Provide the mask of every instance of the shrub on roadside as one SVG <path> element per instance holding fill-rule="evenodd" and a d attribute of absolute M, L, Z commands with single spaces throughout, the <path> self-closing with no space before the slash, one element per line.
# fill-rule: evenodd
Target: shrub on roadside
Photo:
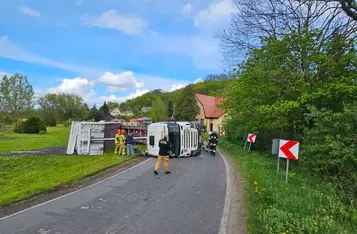
<path fill-rule="evenodd" d="M 33 134 L 37 134 L 41 132 L 42 131 L 46 131 L 46 127 L 44 123 L 40 118 L 36 117 L 31 117 L 24 122 L 23 132 L 26 133 Z"/>
<path fill-rule="evenodd" d="M 44 122 L 46 126 L 51 126 L 55 127 L 57 124 L 56 116 L 52 113 L 47 113 L 49 114 L 44 115 Z"/>
<path fill-rule="evenodd" d="M 71 126 L 71 122 L 69 121 L 65 121 L 64 123 L 64 127 L 70 127 Z"/>
<path fill-rule="evenodd" d="M 21 119 L 19 119 L 15 122 L 13 132 L 18 133 L 24 133 L 24 123 L 25 121 Z"/>

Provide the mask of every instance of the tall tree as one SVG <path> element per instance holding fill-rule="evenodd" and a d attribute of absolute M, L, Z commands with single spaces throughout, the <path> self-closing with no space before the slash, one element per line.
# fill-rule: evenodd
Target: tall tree
<path fill-rule="evenodd" d="M 194 95 L 193 85 L 189 85 L 184 88 L 182 93 L 179 98 L 176 104 L 174 114 L 174 118 L 178 120 L 187 121 L 192 121 L 196 120 L 196 117 L 199 112 L 199 107 L 197 103 L 197 101 Z"/>
<path fill-rule="evenodd" d="M 168 103 L 168 117 L 173 117 L 174 111 L 174 105 L 172 100 L 171 99 Z"/>
<path fill-rule="evenodd" d="M 29 82 L 26 76 L 23 76 L 19 74 L 16 74 L 9 77 L 5 75 L 2 79 L 0 83 L 0 111 L 6 112 L 10 112 L 15 115 L 19 114 L 30 109 L 34 107 L 34 93 L 32 85 Z"/>
<path fill-rule="evenodd" d="M 102 117 L 102 114 L 97 108 L 95 104 L 90 110 L 89 114 L 89 118 L 92 120 L 96 121 L 100 121 Z"/>
<path fill-rule="evenodd" d="M 87 104 L 88 103 L 84 103 L 82 107 L 82 111 L 81 115 L 82 119 L 87 120 L 89 119 L 89 116 L 90 110 Z"/>
<path fill-rule="evenodd" d="M 60 120 L 62 121 L 66 121 L 70 119 L 76 119 L 78 120 L 83 118 L 83 100 L 81 97 L 71 94 L 48 94 L 43 97 L 41 97 L 38 101 L 41 110 L 46 113 L 54 113 L 58 114 Z"/>
<path fill-rule="evenodd" d="M 167 109 L 165 105 L 165 104 L 159 96 L 153 103 L 152 107 L 149 113 L 150 116 L 152 120 L 156 121 L 165 119 L 167 116 Z"/>
<path fill-rule="evenodd" d="M 104 102 L 104 103 L 100 108 L 99 110 L 102 112 L 103 116 L 109 115 L 110 111 L 110 110 L 106 102 Z"/>

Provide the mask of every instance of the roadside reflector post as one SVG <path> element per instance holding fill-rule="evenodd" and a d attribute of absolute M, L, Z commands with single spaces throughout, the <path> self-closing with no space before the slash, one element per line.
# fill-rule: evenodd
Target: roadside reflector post
<path fill-rule="evenodd" d="M 247 134 L 245 134 L 244 137 L 245 145 L 244 143 L 244 148 L 243 149 L 247 148 L 246 147 L 247 141 Z"/>
<path fill-rule="evenodd" d="M 273 139 L 272 146 L 272 155 L 276 155 L 277 157 L 277 173 L 279 173 L 280 165 L 280 157 L 278 156 L 279 152 L 279 139 Z"/>

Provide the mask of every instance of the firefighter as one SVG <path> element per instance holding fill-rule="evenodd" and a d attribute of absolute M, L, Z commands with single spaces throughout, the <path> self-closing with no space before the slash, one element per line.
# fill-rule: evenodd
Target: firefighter
<path fill-rule="evenodd" d="M 169 152 L 171 148 L 170 144 L 167 138 L 168 138 L 168 134 L 165 134 L 163 140 L 162 138 L 159 142 L 159 151 L 158 160 L 155 166 L 154 170 L 154 174 L 157 175 L 158 175 L 158 171 L 161 165 L 162 160 L 164 160 L 164 166 L 166 175 L 171 173 L 169 170 L 168 166 L 169 156 Z"/>
<path fill-rule="evenodd" d="M 216 148 L 218 144 L 218 136 L 216 132 L 214 132 L 210 134 L 209 139 L 209 150 L 211 153 L 211 155 L 215 156 L 216 152 Z"/>
<path fill-rule="evenodd" d="M 117 154 L 119 149 L 120 143 L 119 145 L 120 139 L 121 130 L 118 129 L 116 134 L 115 135 L 115 154 Z"/>
<path fill-rule="evenodd" d="M 119 155 L 126 155 L 126 151 L 125 153 L 126 150 L 125 141 L 126 141 L 125 134 L 125 130 L 121 130 L 119 137 Z"/>

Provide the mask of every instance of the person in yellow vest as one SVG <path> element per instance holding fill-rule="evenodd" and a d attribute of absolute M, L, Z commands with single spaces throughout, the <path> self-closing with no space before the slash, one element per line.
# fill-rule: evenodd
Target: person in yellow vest
<path fill-rule="evenodd" d="M 121 130 L 117 130 L 117 133 L 115 135 L 115 154 L 117 154 L 120 147 L 120 143 L 119 145 L 120 140 L 120 136 Z"/>
<path fill-rule="evenodd" d="M 119 155 L 126 155 L 126 144 L 125 146 L 126 139 L 124 133 L 125 135 L 125 131 L 123 130 L 121 130 L 121 134 L 119 136 Z"/>

